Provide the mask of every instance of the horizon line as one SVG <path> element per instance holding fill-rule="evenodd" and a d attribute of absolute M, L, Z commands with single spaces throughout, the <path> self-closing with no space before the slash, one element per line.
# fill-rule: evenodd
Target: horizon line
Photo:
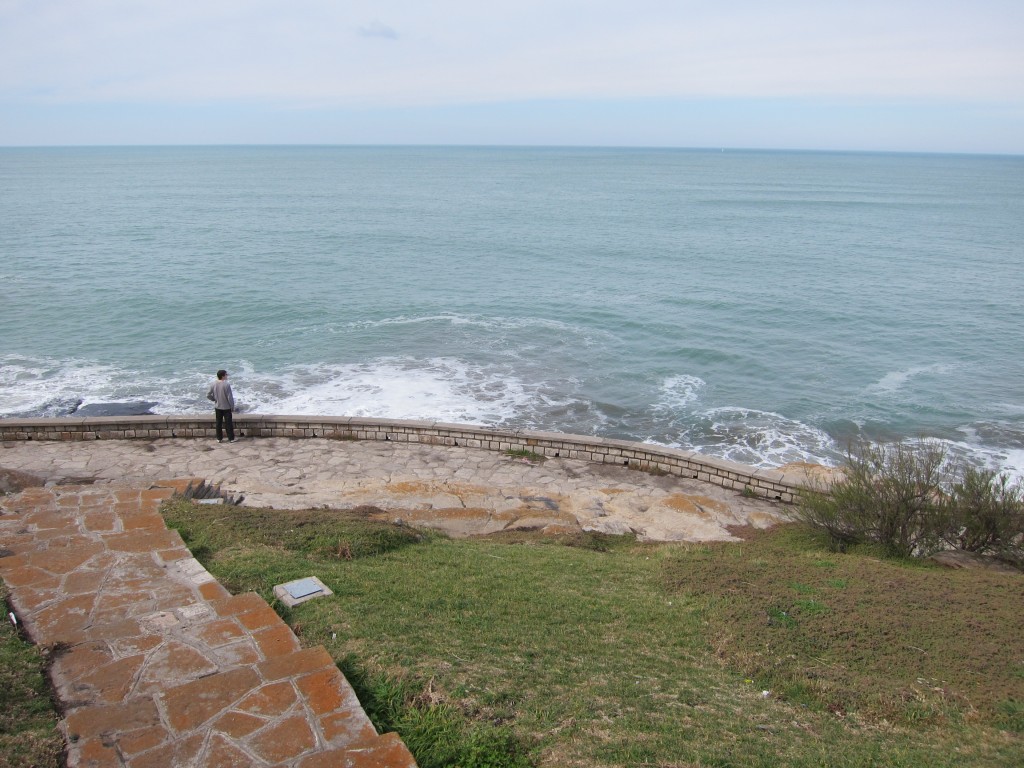
<path fill-rule="evenodd" d="M 145 149 L 316 148 L 381 149 L 512 149 L 535 150 L 604 150 L 756 153 L 763 152 L 815 154 L 909 155 L 918 156 L 950 156 L 1022 158 L 1024 153 L 971 151 L 903 150 L 783 147 L 697 146 L 668 145 L 556 144 L 440 143 L 329 143 L 322 142 L 296 143 L 241 142 L 197 143 L 120 143 L 70 144 L 20 144 L 0 145 L 0 150 L 63 149 Z"/>

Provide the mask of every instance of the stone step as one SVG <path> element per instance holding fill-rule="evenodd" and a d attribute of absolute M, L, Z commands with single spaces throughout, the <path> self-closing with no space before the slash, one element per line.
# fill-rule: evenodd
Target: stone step
<path fill-rule="evenodd" d="M 296 768 L 416 768 L 416 764 L 411 754 L 396 733 L 388 733 L 378 737 L 371 743 L 363 747 L 353 747 L 322 752 L 305 757 L 296 764 Z"/>
<path fill-rule="evenodd" d="M 60 725 L 67 739 L 69 768 L 180 766 L 387 766 L 415 767 L 412 756 L 395 733 L 379 736 L 344 677 L 324 647 L 302 649 L 296 636 L 271 607 L 255 593 L 230 595 L 187 550 L 177 533 L 167 530 L 158 511 L 160 503 L 195 480 L 137 488 L 94 486 L 31 488 L 0 501 L 0 574 L 11 589 L 11 601 L 26 630 L 37 643 L 54 648 L 50 673 L 65 715 Z"/>

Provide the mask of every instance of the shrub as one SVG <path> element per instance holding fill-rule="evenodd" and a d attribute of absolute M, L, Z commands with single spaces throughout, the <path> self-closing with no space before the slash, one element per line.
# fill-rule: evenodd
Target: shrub
<path fill-rule="evenodd" d="M 992 554 L 1019 564 L 1024 563 L 1024 492 L 1019 484 L 1013 486 L 1006 475 L 998 475 L 992 471 L 967 467 L 962 470 L 961 478 L 952 488 L 948 496 L 943 524 L 942 538 L 947 545 L 954 548 L 984 554 Z"/>
<path fill-rule="evenodd" d="M 1024 567 L 1024 488 L 1010 483 L 1008 476 L 946 461 L 945 451 L 938 442 L 922 440 L 915 443 L 902 442 L 880 445 L 859 443 L 849 449 L 841 472 L 829 487 L 810 488 L 799 496 L 797 518 L 826 533 L 833 549 L 843 551 L 854 544 L 877 543 L 896 556 L 926 555 L 945 547 L 995 556 Z"/>
<path fill-rule="evenodd" d="M 922 440 L 915 443 L 901 442 L 879 445 L 862 442 L 849 448 L 842 472 L 829 487 L 810 490 L 801 495 L 797 516 L 814 527 L 826 532 L 834 549 L 843 551 L 852 544 L 875 543 L 883 546 L 893 555 L 904 556 L 929 553 L 940 546 L 943 499 L 942 486 L 945 452 L 941 445 L 933 441 Z"/>

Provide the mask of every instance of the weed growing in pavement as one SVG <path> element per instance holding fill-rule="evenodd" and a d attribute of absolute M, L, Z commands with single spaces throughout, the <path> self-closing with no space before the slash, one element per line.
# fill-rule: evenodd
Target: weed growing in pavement
<path fill-rule="evenodd" d="M 523 448 L 514 448 L 506 451 L 505 454 L 511 457 L 516 458 L 523 459 L 530 462 L 542 463 L 547 460 L 547 457 L 542 454 Z"/>

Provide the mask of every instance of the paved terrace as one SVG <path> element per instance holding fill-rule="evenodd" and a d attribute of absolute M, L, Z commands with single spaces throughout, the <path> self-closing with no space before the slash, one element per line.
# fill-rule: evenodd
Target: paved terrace
<path fill-rule="evenodd" d="M 288 625 L 255 593 L 232 596 L 192 557 L 176 532 L 167 530 L 157 508 L 181 484 L 60 486 L 32 488 L 0 500 L 0 574 L 11 590 L 16 614 L 34 641 L 54 650 L 51 677 L 65 712 L 62 722 L 71 768 L 130 768 L 286 766 L 290 768 L 415 768 L 414 760 L 396 734 L 378 735 L 332 658 L 322 647 L 303 650 Z"/>
<path fill-rule="evenodd" d="M 618 534 L 634 532 L 643 540 L 730 541 L 737 526 L 768 527 L 786 518 L 788 505 L 746 496 L 734 489 L 687 477 L 653 474 L 617 464 L 554 457 L 539 461 L 476 448 L 376 440 L 345 440 L 270 437 L 218 443 L 213 439 L 158 438 L 148 439 L 0 442 L 0 468 L 33 474 L 43 481 L 74 482 L 145 482 L 170 477 L 202 477 L 234 495 L 244 495 L 246 505 L 286 508 L 377 506 L 383 518 L 439 529 L 456 536 L 486 534 L 517 527 L 590 530 Z"/>

